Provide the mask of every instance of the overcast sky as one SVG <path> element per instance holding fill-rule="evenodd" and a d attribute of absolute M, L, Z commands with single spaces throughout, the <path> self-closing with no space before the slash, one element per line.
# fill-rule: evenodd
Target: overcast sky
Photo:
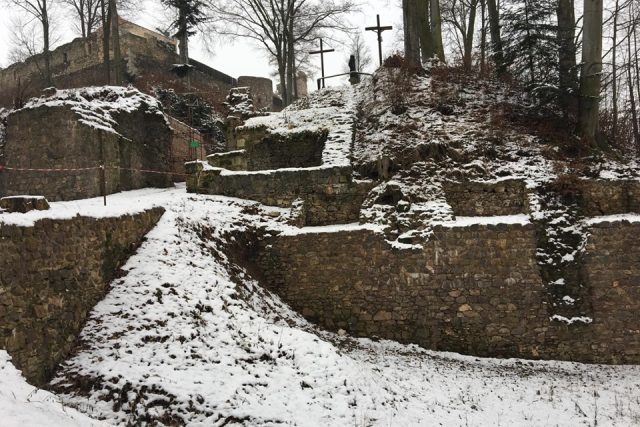
<path fill-rule="evenodd" d="M 269 66 L 267 58 L 260 47 L 245 39 L 221 40 L 213 46 L 213 54 L 208 53 L 196 36 L 190 43 L 190 52 L 192 57 L 234 77 L 242 75 L 251 75 L 273 78 L 273 69 Z M 401 23 L 401 9 L 397 0 L 362 0 L 361 11 L 348 17 L 353 26 L 361 28 L 363 37 L 370 48 L 373 59 L 377 64 L 377 45 L 375 32 L 364 32 L 364 26 L 375 25 L 375 14 L 380 13 L 383 25 L 393 25 L 396 30 L 384 33 L 384 50 L 386 54 L 398 49 L 398 29 Z M 162 27 L 168 18 L 160 6 L 160 0 L 143 0 L 139 11 L 127 17 L 132 21 L 149 28 Z M 10 50 L 12 21 L 17 17 L 19 10 L 10 8 L 0 15 L 0 67 L 10 66 L 8 56 Z M 74 16 L 66 9 L 57 6 L 55 13 L 58 24 L 57 33 L 60 39 L 56 46 L 66 43 L 77 36 L 72 27 Z M 336 48 L 336 53 L 326 54 L 325 61 L 326 75 L 344 73 L 344 67 L 348 60 L 348 52 L 334 42 L 331 48 Z M 313 63 L 317 62 L 319 70 L 319 58 L 315 57 Z"/>

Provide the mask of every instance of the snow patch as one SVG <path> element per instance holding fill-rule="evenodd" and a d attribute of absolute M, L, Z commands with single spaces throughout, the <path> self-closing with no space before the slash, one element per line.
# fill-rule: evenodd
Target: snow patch
<path fill-rule="evenodd" d="M 467 217 L 457 216 L 454 220 L 448 221 L 434 222 L 434 225 L 439 225 L 443 227 L 452 228 L 467 227 L 475 225 L 497 225 L 501 224 L 514 225 L 526 225 L 531 224 L 529 215 L 519 214 L 517 215 L 493 216 L 487 216 Z"/>
<path fill-rule="evenodd" d="M 569 325 L 573 325 L 571 324 L 578 323 L 589 324 L 593 322 L 593 318 L 586 316 L 581 316 L 568 318 L 564 316 L 555 314 L 549 318 L 552 321 L 556 321 L 568 324 Z"/>
<path fill-rule="evenodd" d="M 52 96 L 43 96 L 39 98 L 33 98 L 26 103 L 22 110 L 34 109 L 44 107 L 68 107 L 78 115 L 80 122 L 93 128 L 120 135 L 116 130 L 117 125 L 116 114 L 124 112 L 131 113 L 138 110 L 143 109 L 149 112 L 163 116 L 169 127 L 169 122 L 162 112 L 161 104 L 156 98 L 145 94 L 132 87 L 103 86 L 101 87 L 90 87 L 75 89 L 57 90 Z"/>
<path fill-rule="evenodd" d="M 64 427 L 79 426 L 77 427 L 107 426 L 108 424 L 92 419 L 72 408 L 65 406 L 62 400 L 56 395 L 34 387 L 29 384 L 11 362 L 11 358 L 4 350 L 0 350 L 0 423 L 4 427 L 24 427 L 33 426 Z"/>

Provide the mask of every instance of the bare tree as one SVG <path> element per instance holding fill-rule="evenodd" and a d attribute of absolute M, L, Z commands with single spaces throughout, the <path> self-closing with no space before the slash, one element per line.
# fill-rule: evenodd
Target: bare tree
<path fill-rule="evenodd" d="M 59 0 L 75 13 L 77 21 L 75 25 L 82 37 L 89 37 L 98 26 L 100 22 L 101 5 L 99 0 Z"/>
<path fill-rule="evenodd" d="M 578 134 L 586 138 L 591 142 L 594 142 L 599 128 L 599 103 L 601 84 L 602 60 L 603 8 L 603 0 L 584 0 L 584 17 L 582 45 L 582 62 L 580 82 L 580 94 L 578 124 L 577 130 Z"/>
<path fill-rule="evenodd" d="M 478 0 L 448 0 L 443 6 L 443 20 L 453 28 L 456 43 L 465 69 L 470 70 L 472 65 L 472 54 L 475 29 L 475 23 Z"/>
<path fill-rule="evenodd" d="M 284 103 L 288 105 L 292 102 L 295 92 L 294 84 L 299 64 L 297 51 L 315 39 L 328 28 L 333 32 L 351 30 L 341 19 L 344 15 L 355 10 L 356 4 L 350 0 L 223 0 L 225 1 L 210 1 L 210 8 L 218 17 L 216 30 L 223 35 L 244 37 L 254 41 L 263 47 L 276 64 Z"/>
<path fill-rule="evenodd" d="M 492 52 L 493 61 L 496 65 L 496 71 L 498 76 L 503 76 L 507 70 L 505 65 L 503 49 L 503 45 L 501 37 L 500 24 L 500 17 L 496 0 L 487 0 L 487 4 Z"/>
<path fill-rule="evenodd" d="M 50 12 L 52 0 L 6 0 L 11 5 L 13 5 L 20 9 L 26 14 L 37 21 L 41 27 L 42 33 L 42 52 L 44 59 L 45 66 L 44 69 L 44 77 L 47 85 L 53 85 L 51 69 L 51 58 L 50 54 L 51 46 L 51 35 Z"/>
<path fill-rule="evenodd" d="M 442 27 L 441 29 L 442 20 L 441 15 L 440 0 L 430 0 L 430 18 L 431 28 L 434 50 L 435 53 L 442 62 L 445 62 L 445 56 L 443 43 L 442 36 Z"/>
<path fill-rule="evenodd" d="M 9 58 L 11 63 L 15 63 L 24 61 L 29 58 L 36 55 L 40 52 L 40 47 L 42 44 L 42 37 L 34 26 L 26 22 L 20 18 L 15 18 L 11 23 Z M 36 61 L 36 66 L 43 77 L 44 72 Z"/>
<path fill-rule="evenodd" d="M 371 66 L 373 61 L 370 50 L 363 40 L 362 36 L 358 33 L 357 33 L 350 36 L 349 43 L 347 47 L 350 54 L 356 58 L 356 67 L 358 72 L 364 72 Z M 348 70 L 348 67 L 345 69 Z"/>
<path fill-rule="evenodd" d="M 556 10 L 557 22 L 558 67 L 560 99 L 560 105 L 566 119 L 569 114 L 569 108 L 571 99 L 577 91 L 577 77 L 576 54 L 575 31 L 576 26 L 575 17 L 574 0 L 557 0 Z"/>

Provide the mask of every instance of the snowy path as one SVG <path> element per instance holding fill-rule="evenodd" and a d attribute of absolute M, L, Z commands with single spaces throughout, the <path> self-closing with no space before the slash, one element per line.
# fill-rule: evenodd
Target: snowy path
<path fill-rule="evenodd" d="M 168 211 L 137 253 L 124 267 L 128 274 L 114 282 L 112 291 L 95 309 L 83 333 L 84 349 L 69 362 L 55 382 L 59 391 L 74 383 L 62 396 L 65 402 L 113 424 L 149 421 L 195 425 L 220 425 L 379 426 L 436 425 L 503 426 L 604 425 L 628 426 L 640 423 L 640 367 L 612 367 L 553 362 L 481 359 L 426 351 L 418 347 L 338 337 L 315 329 L 239 271 L 214 242 L 231 230 L 244 231 L 250 226 L 279 225 L 256 203 L 217 197 L 197 196 L 176 192 L 170 197 L 156 196 Z M 234 284 L 231 273 L 240 278 Z"/>

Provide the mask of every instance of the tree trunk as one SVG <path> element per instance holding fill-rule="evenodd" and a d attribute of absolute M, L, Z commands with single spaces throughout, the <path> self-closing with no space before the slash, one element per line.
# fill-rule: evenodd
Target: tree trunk
<path fill-rule="evenodd" d="M 442 23 L 440 7 L 440 0 L 430 0 L 431 33 L 432 33 L 434 52 L 442 62 L 445 62 L 445 55 L 443 46 L 442 35 L 441 23 Z"/>
<path fill-rule="evenodd" d="M 582 64 L 580 84 L 580 95 L 578 125 L 577 130 L 578 134 L 588 139 L 590 143 L 594 143 L 599 127 L 599 100 L 601 84 L 602 60 L 602 34 L 603 0 L 584 0 Z"/>
<path fill-rule="evenodd" d="M 42 13 L 41 21 L 43 29 L 43 48 L 45 67 L 45 78 L 47 86 L 53 86 L 53 82 L 51 70 L 50 40 L 50 29 L 48 12 L 47 7 L 47 0 L 43 0 L 41 9 Z"/>
<path fill-rule="evenodd" d="M 614 141 L 617 139 L 618 127 L 618 97 L 617 90 L 618 92 L 617 58 L 617 37 L 618 29 L 619 7 L 619 0 L 616 0 L 613 20 L 612 49 L 612 133 Z"/>
<path fill-rule="evenodd" d="M 110 8 L 111 16 L 113 49 L 114 75 L 114 82 L 117 87 L 123 84 L 122 74 L 122 58 L 120 48 L 119 19 L 116 0 L 110 0 Z"/>
<path fill-rule="evenodd" d="M 282 42 L 282 45 L 276 54 L 276 60 L 278 68 L 278 73 L 280 84 L 279 83 L 283 105 L 284 107 L 288 106 L 287 101 L 288 97 L 287 84 L 287 69 L 286 71 L 287 53 L 285 48 L 284 50 L 284 42 Z"/>
<path fill-rule="evenodd" d="M 573 0 L 558 0 L 556 11 L 558 26 L 557 32 L 558 54 L 559 85 L 560 97 L 560 104 L 564 117 L 568 119 L 572 96 L 576 93 L 577 73 L 576 57 L 575 34 L 575 12 Z"/>
<path fill-rule="evenodd" d="M 433 58 L 435 52 L 429 16 L 428 6 L 428 0 L 416 0 L 417 3 L 416 10 L 419 25 L 418 26 L 422 59 L 424 61 Z"/>
<path fill-rule="evenodd" d="M 105 70 L 106 85 L 111 85 L 111 75 L 110 52 L 110 44 L 111 22 L 111 18 L 110 5 L 104 3 L 106 0 L 101 0 L 101 6 L 103 30 L 103 63 Z"/>
<path fill-rule="evenodd" d="M 635 70 L 635 81 L 638 99 L 640 99 L 640 65 L 638 59 L 637 33 L 637 21 L 633 26 L 633 35 L 634 49 L 633 47 L 634 55 L 634 60 L 633 62 Z M 635 17 L 635 12 L 634 15 Z"/>
<path fill-rule="evenodd" d="M 187 20 L 184 9 L 180 7 L 179 11 L 179 15 L 178 19 L 179 25 L 178 31 L 179 35 L 179 53 L 180 59 L 182 64 L 189 64 L 189 58 L 188 37 L 189 39 L 187 24 Z"/>
<path fill-rule="evenodd" d="M 481 0 L 481 18 L 482 22 L 481 27 L 480 55 L 480 75 L 484 77 L 486 72 L 486 0 Z"/>
<path fill-rule="evenodd" d="M 295 56 L 294 35 L 293 20 L 290 16 L 288 27 L 288 34 L 287 41 L 288 45 L 287 52 L 287 93 L 288 97 L 287 101 L 287 105 L 289 105 L 293 102 L 295 78 L 294 71 Z"/>
<path fill-rule="evenodd" d="M 472 55 L 474 35 L 476 14 L 477 6 L 477 0 L 472 0 L 469 6 L 470 7 L 468 25 L 464 39 L 464 49 L 463 62 L 464 68 L 468 71 L 470 71 L 472 67 Z"/>
<path fill-rule="evenodd" d="M 529 48 L 527 50 L 528 61 L 528 65 L 530 76 L 530 83 L 531 87 L 534 87 L 536 83 L 535 72 L 535 54 L 531 48 L 531 44 L 529 44 Z M 530 4 L 530 0 L 524 0 L 525 24 L 526 34 L 527 40 L 531 41 L 532 39 L 531 33 L 530 14 L 530 9 L 529 11 Z"/>
<path fill-rule="evenodd" d="M 415 65 L 419 65 L 420 61 L 420 52 L 419 33 L 416 27 L 416 18 L 417 14 L 416 7 L 416 0 L 403 0 L 403 12 L 404 34 L 404 38 L 405 60 L 410 64 Z"/>
<path fill-rule="evenodd" d="M 627 70 L 627 78 L 629 91 L 630 111 L 631 109 L 632 123 L 633 135 L 634 143 L 636 147 L 640 147 L 640 132 L 638 128 L 638 118 L 637 113 L 636 104 L 632 74 L 632 59 L 631 36 L 630 32 L 627 39 L 627 45 L 628 49 L 627 52 L 629 60 Z"/>
<path fill-rule="evenodd" d="M 496 72 L 499 77 L 505 76 L 506 71 L 506 67 L 504 63 L 504 59 L 503 48 L 500 31 L 500 23 L 499 14 L 496 2 L 496 0 L 487 0 L 491 41 L 492 47 L 492 54 L 494 62 L 496 66 Z"/>
<path fill-rule="evenodd" d="M 83 38 L 87 37 L 87 25 L 85 17 L 84 3 L 82 0 L 79 5 L 78 12 L 80 20 L 81 34 Z"/>

